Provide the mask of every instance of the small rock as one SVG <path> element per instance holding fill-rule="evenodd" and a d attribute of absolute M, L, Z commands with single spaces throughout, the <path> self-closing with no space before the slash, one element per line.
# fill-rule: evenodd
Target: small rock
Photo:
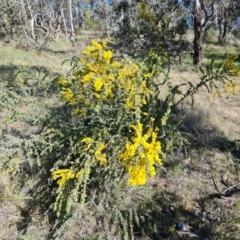
<path fill-rule="evenodd" d="M 187 231 L 186 225 L 184 223 L 180 222 L 177 224 L 177 230 L 183 231 Z"/>
<path fill-rule="evenodd" d="M 203 212 L 202 222 L 205 222 L 207 219 L 207 213 L 205 212 Z"/>

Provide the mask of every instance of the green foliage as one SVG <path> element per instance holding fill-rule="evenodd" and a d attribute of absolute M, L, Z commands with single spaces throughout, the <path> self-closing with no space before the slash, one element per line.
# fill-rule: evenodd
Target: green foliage
<path fill-rule="evenodd" d="M 177 85 L 172 89 L 173 96 L 173 100 L 177 95 L 181 95 L 180 99 L 176 101 L 174 101 L 174 106 L 176 106 L 188 97 L 191 97 L 192 103 L 193 106 L 194 102 L 194 97 L 195 93 L 199 91 L 202 87 L 205 87 L 209 93 L 218 92 L 218 89 L 219 83 L 225 84 L 227 86 L 231 85 L 232 81 L 232 78 L 238 76 L 239 74 L 239 67 L 235 64 L 236 57 L 230 54 L 227 54 L 224 62 L 219 64 L 215 64 L 214 59 L 212 61 L 208 66 L 204 68 L 202 67 L 200 68 L 201 74 L 200 80 L 198 84 L 194 85 L 190 82 Z M 182 86 L 188 86 L 188 88 L 184 93 L 180 90 Z"/>
<path fill-rule="evenodd" d="M 176 33 L 180 35 L 180 38 L 182 38 L 182 36 L 186 34 L 188 29 L 187 18 L 188 17 L 183 17 L 179 19 L 178 18 L 176 29 Z"/>
<path fill-rule="evenodd" d="M 85 20 L 85 21 L 87 29 L 93 29 L 95 25 L 93 18 L 90 16 L 89 10 L 87 10 L 84 12 Z"/>
<path fill-rule="evenodd" d="M 179 57 L 181 62 L 182 53 L 191 51 L 190 42 L 181 39 L 184 34 L 186 34 L 187 26 L 186 21 L 187 17 L 185 17 L 184 10 L 180 8 L 182 5 L 176 2 L 168 1 L 161 7 L 156 3 L 151 4 L 147 1 L 141 1 L 134 6 L 135 12 L 130 16 L 125 16 L 119 26 L 119 30 L 113 34 L 114 39 L 117 44 L 116 45 L 121 51 L 126 53 L 131 56 L 142 58 L 151 50 L 159 54 L 162 49 L 168 53 L 168 58 L 175 57 L 173 58 Z M 172 12 L 174 12 L 174 16 L 170 17 Z M 179 42 L 178 34 L 181 37 Z"/>
<path fill-rule="evenodd" d="M 212 28 L 207 29 L 204 33 L 203 38 L 206 42 L 216 42 L 217 38 L 216 37 L 216 31 Z"/>
<path fill-rule="evenodd" d="M 16 14 L 17 14 L 17 2 L 16 0 L 12 0 L 8 1 L 4 0 L 0 2 L 0 15 L 2 18 L 0 22 L 0 33 L 3 37 L 6 36 L 12 38 L 14 33 L 14 29 L 16 32 L 16 28 L 17 28 L 19 24 L 19 20 Z"/>

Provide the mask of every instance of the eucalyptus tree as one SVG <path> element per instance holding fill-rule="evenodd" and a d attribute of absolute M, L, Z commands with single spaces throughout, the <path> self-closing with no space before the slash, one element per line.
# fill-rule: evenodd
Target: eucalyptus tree
<path fill-rule="evenodd" d="M 94 6 L 94 10 L 93 12 L 96 23 L 97 22 L 100 29 L 104 30 L 104 31 L 109 39 L 110 37 L 110 31 L 113 19 L 113 5 L 111 1 L 101 0 L 97 0 L 99 1 L 95 1 Z"/>
<path fill-rule="evenodd" d="M 219 1 L 216 5 L 217 11 L 217 20 L 219 33 L 218 38 L 220 44 L 221 42 L 221 44 L 226 42 L 226 37 L 227 33 L 231 31 L 237 20 L 240 15 L 240 1 L 238 0 L 227 0 L 223 1 Z"/>
<path fill-rule="evenodd" d="M 194 48 L 193 63 L 200 67 L 202 59 L 202 34 L 205 29 L 207 29 L 207 25 L 214 26 L 216 30 L 219 30 L 219 34 L 218 37 L 219 43 L 224 43 L 226 40 L 226 36 L 227 32 L 231 30 L 236 21 L 240 14 L 240 0 L 194 0 L 193 14 L 194 18 Z"/>
<path fill-rule="evenodd" d="M 167 51 L 169 56 L 178 56 L 182 50 L 185 50 L 189 44 L 181 37 L 186 33 L 187 27 L 188 9 L 184 6 L 182 2 L 177 0 L 172 0 L 168 1 L 162 0 L 143 0 L 139 1 L 135 0 L 123 0 L 121 1 L 114 1 L 114 8 L 115 16 L 117 16 L 118 26 L 118 30 L 115 34 L 118 43 L 122 49 L 129 53 L 136 55 L 141 55 L 146 53 L 150 49 L 158 51 Z M 176 36 L 180 36 L 180 39 Z"/>

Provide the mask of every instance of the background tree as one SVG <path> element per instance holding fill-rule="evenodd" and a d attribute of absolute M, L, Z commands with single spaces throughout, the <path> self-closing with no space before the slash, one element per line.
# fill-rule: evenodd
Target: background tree
<path fill-rule="evenodd" d="M 202 61 L 202 25 L 201 20 L 202 22 L 202 17 L 201 6 L 199 0 L 194 0 L 194 51 L 193 60 L 193 64 L 197 66 L 200 66 Z"/>
<path fill-rule="evenodd" d="M 223 44 L 224 43 L 226 42 L 226 37 L 227 33 L 231 31 L 236 22 L 238 17 L 239 17 L 240 11 L 240 1 L 237 0 L 233 1 L 227 0 L 229 1 L 222 1 L 217 4 L 216 3 L 217 9 L 217 20 L 219 33 L 218 37 L 219 43 Z"/>

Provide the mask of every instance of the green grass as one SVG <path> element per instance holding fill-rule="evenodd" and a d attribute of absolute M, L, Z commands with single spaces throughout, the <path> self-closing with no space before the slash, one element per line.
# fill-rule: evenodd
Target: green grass
<path fill-rule="evenodd" d="M 226 53 L 227 54 L 232 54 L 232 55 L 237 57 L 236 62 L 239 67 L 240 65 L 240 52 L 239 48 L 231 46 L 232 45 L 227 44 L 222 46 L 223 45 L 213 44 L 206 44 L 203 51 L 204 51 L 203 65 L 204 63 L 205 65 L 209 64 L 214 58 L 215 62 L 216 63 L 220 63 L 225 60 Z"/>
<path fill-rule="evenodd" d="M 58 42 L 51 42 L 41 49 L 31 50 L 16 49 L 13 45 L 9 44 L 9 45 L 4 44 L 0 41 L 0 46 L 1 58 L 0 65 L 5 66 L 14 66 L 17 68 L 20 66 L 34 67 L 32 66 L 42 67 L 52 72 L 56 72 L 61 74 L 65 74 L 69 71 L 70 67 L 66 64 L 62 66 L 61 65 L 64 60 L 70 59 L 74 56 L 79 56 L 81 52 L 81 46 L 72 46 L 71 42 L 66 43 L 63 38 Z"/>
<path fill-rule="evenodd" d="M 217 43 L 206 43 L 204 44 L 203 45 L 203 61 L 202 59 L 203 66 L 208 66 L 206 65 L 210 64 L 213 59 L 216 64 L 220 64 L 221 63 L 225 60 L 226 54 L 232 54 L 232 55 L 237 57 L 236 62 L 239 68 L 240 66 L 240 52 L 239 47 L 236 47 L 229 44 L 221 45 L 220 45 Z M 190 54 L 186 54 L 186 56 L 183 60 L 183 65 L 187 68 L 192 65 L 193 61 L 192 57 Z"/>

